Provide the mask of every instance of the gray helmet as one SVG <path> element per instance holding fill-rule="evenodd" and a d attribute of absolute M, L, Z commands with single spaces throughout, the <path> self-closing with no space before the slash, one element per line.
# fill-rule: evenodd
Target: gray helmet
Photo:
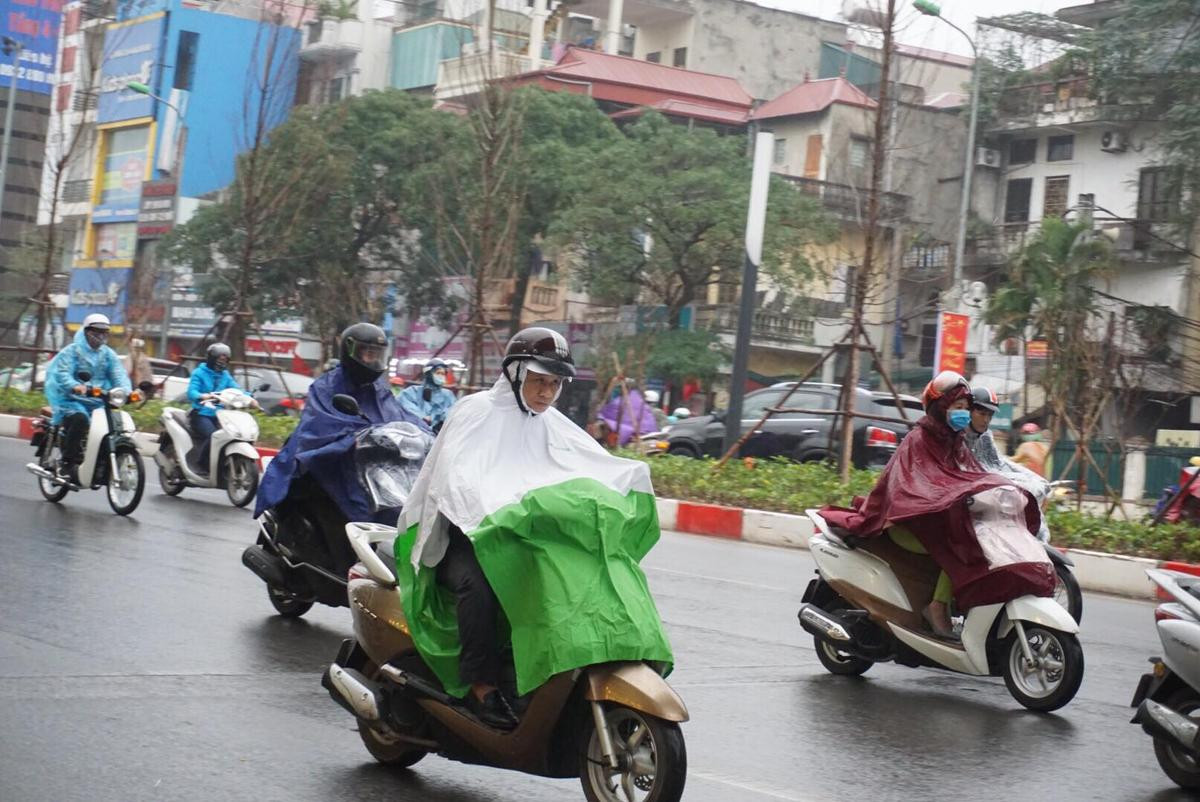
<path fill-rule="evenodd" d="M 230 360 L 232 355 L 230 347 L 223 343 L 214 343 L 209 345 L 206 351 L 206 358 L 205 362 L 208 367 L 213 370 L 221 369 L 225 366 L 220 365 L 220 361 L 223 357 L 226 365 Z"/>

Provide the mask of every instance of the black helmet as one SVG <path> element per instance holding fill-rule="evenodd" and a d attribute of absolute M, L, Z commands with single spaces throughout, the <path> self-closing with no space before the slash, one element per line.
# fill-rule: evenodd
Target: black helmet
<path fill-rule="evenodd" d="M 509 366 L 514 363 L 536 362 L 540 371 L 559 376 L 568 381 L 576 375 L 575 367 L 565 338 L 555 330 L 543 327 L 531 327 L 522 330 L 512 337 L 507 346 L 502 365 L 503 374 L 509 381 L 521 410 L 529 413 L 522 397 L 520 371 L 509 373 Z"/>
<path fill-rule="evenodd" d="M 387 340 L 384 331 L 376 325 L 364 322 L 360 322 L 352 325 L 342 332 L 340 348 L 340 364 L 354 385 L 365 385 L 373 382 L 385 371 L 387 360 Z"/>
<path fill-rule="evenodd" d="M 422 370 L 423 374 L 430 375 L 439 368 L 447 368 L 447 363 L 441 359 L 435 357 L 426 362 Z"/>
<path fill-rule="evenodd" d="M 227 365 L 231 357 L 231 350 L 229 346 L 223 343 L 214 343 L 209 345 L 206 351 L 206 358 L 205 363 L 211 369 L 215 370 L 219 369 L 219 360 L 223 357 Z"/>
<path fill-rule="evenodd" d="M 508 343 L 502 364 L 507 376 L 507 367 L 514 362 L 534 360 L 547 372 L 569 379 L 576 375 L 576 370 L 566 339 L 556 331 L 543 327 L 531 327 L 519 331 Z"/>
<path fill-rule="evenodd" d="M 978 386 L 971 389 L 971 407 L 979 407 L 988 410 L 995 414 L 998 411 L 999 405 L 998 399 L 995 393 L 987 387 Z"/>

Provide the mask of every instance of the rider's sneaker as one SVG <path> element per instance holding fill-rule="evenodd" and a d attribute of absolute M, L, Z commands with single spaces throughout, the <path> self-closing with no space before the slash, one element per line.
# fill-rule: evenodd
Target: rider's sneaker
<path fill-rule="evenodd" d="M 508 731 L 516 728 L 520 722 L 508 701 L 499 690 L 493 690 L 486 695 L 482 701 L 478 700 L 473 693 L 467 693 L 466 706 L 471 713 L 484 724 L 495 729 Z"/>
<path fill-rule="evenodd" d="M 71 484 L 79 485 L 78 474 L 78 466 L 72 463 L 60 461 L 56 467 L 56 472 L 60 478 L 64 479 Z"/>

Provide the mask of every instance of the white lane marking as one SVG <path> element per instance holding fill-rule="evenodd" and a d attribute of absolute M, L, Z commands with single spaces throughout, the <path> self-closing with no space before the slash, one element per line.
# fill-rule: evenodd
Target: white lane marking
<path fill-rule="evenodd" d="M 718 582 L 751 588 L 783 593 L 794 593 L 795 589 L 783 588 L 756 583 L 718 577 L 651 566 L 646 566 L 646 570 L 658 572 L 676 576 Z"/>
<path fill-rule="evenodd" d="M 759 783 L 742 781 L 731 777 L 703 772 L 699 772 L 689 769 L 688 776 L 712 782 L 769 797 L 774 799 L 785 800 L 789 802 L 815 802 L 815 798 L 794 796 L 789 792 Z"/>

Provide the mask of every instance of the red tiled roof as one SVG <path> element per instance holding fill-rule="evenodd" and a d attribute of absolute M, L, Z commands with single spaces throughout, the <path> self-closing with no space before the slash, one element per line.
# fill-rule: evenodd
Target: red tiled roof
<path fill-rule="evenodd" d="M 686 117 L 718 123 L 733 125 L 745 125 L 749 119 L 749 112 L 714 106 L 682 100 L 668 99 L 646 106 L 623 110 L 610 115 L 614 119 L 640 116 L 646 109 L 653 109 L 665 115 Z"/>
<path fill-rule="evenodd" d="M 806 81 L 789 90 L 782 95 L 764 104 L 754 111 L 752 115 L 754 119 L 767 119 L 812 113 L 822 111 L 835 102 L 870 109 L 876 108 L 876 102 L 843 77 Z"/>
<path fill-rule="evenodd" d="M 894 46 L 896 52 L 914 58 L 938 62 L 956 66 L 970 68 L 974 62 L 972 58 L 942 51 L 941 51 L 898 43 Z"/>
<path fill-rule="evenodd" d="M 734 78 L 698 72 L 574 47 L 568 49 L 557 64 L 544 70 L 545 74 L 573 80 L 594 81 L 657 89 L 663 92 L 748 107 L 752 104 L 752 98 Z"/>
<path fill-rule="evenodd" d="M 962 92 L 943 92 L 927 100 L 924 105 L 928 107 L 943 109 L 962 107 L 969 102 L 969 95 Z"/>

